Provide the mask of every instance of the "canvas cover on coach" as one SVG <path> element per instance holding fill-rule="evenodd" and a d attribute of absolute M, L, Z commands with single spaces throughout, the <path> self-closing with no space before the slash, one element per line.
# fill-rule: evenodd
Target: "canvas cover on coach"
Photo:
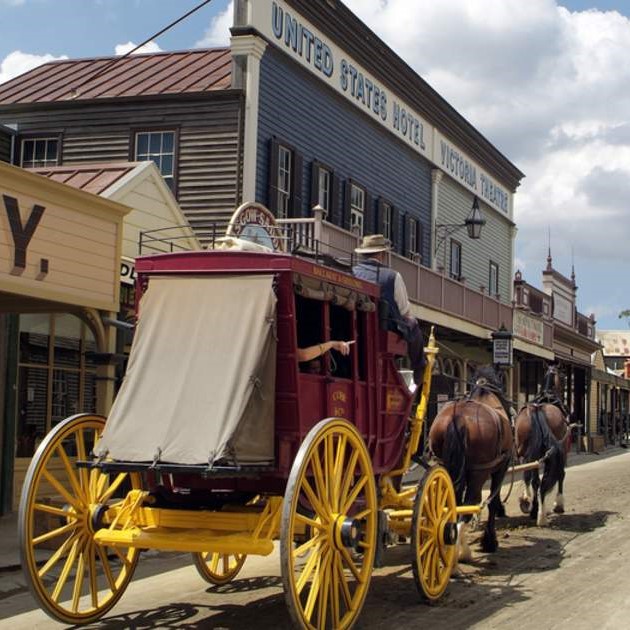
<path fill-rule="evenodd" d="M 273 462 L 276 353 L 275 310 L 276 302 L 272 275 L 222 276 L 195 277 L 152 277 L 140 304 L 139 319 L 131 350 L 126 376 L 108 418 L 102 439 L 95 450 L 96 456 L 131 462 L 155 462 L 192 465 L 228 463 L 243 465 L 265 465 Z"/>

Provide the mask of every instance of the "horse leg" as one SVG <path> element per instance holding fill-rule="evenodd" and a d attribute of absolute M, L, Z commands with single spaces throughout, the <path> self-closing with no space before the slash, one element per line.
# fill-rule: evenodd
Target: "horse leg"
<path fill-rule="evenodd" d="M 545 463 L 545 465 L 539 492 L 539 500 L 540 504 L 537 519 L 537 526 L 544 527 L 548 525 L 547 510 L 545 503 L 546 498 L 548 494 L 552 489 L 556 483 L 557 478 L 556 469 L 556 465 L 552 458 Z"/>
<path fill-rule="evenodd" d="M 538 500 L 539 496 L 540 479 L 538 469 L 534 469 L 536 470 L 531 471 L 532 499 L 531 509 L 530 514 L 530 519 L 537 519 L 538 514 L 539 510 L 539 502 Z"/>
<path fill-rule="evenodd" d="M 565 469 L 567 461 L 566 452 L 562 456 L 561 464 L 558 471 L 558 489 L 554 506 L 554 513 L 565 513 L 564 505 L 563 486 L 565 475 Z"/>
<path fill-rule="evenodd" d="M 468 540 L 468 533 L 470 529 L 470 523 L 473 516 L 467 515 L 460 518 L 458 525 L 458 561 L 467 563 L 472 561 L 472 552 Z M 471 473 L 467 479 L 466 488 L 463 505 L 478 505 L 481 501 L 481 488 L 483 481 L 479 482 L 478 475 Z"/>
<path fill-rule="evenodd" d="M 532 483 L 532 470 L 524 471 L 523 478 L 523 491 L 519 499 L 519 506 L 523 514 L 530 514 L 532 507 L 531 485 Z"/>
<path fill-rule="evenodd" d="M 564 482 L 565 472 L 564 467 L 558 472 L 558 489 L 554 505 L 553 512 L 559 514 L 564 513 L 565 509 L 564 508 L 563 483 Z"/>
<path fill-rule="evenodd" d="M 505 511 L 501 502 L 500 495 L 500 489 L 510 461 L 507 461 L 496 471 L 491 476 L 491 483 L 490 494 L 492 497 L 488 507 L 489 513 L 481 544 L 483 552 L 493 553 L 497 551 L 498 547 L 498 543 L 495 526 L 495 518 L 501 511 L 505 516 Z"/>

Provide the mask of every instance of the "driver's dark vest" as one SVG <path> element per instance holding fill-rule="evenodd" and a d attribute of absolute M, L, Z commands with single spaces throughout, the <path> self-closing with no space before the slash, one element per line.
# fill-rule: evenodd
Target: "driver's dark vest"
<path fill-rule="evenodd" d="M 401 313 L 395 299 L 395 283 L 397 272 L 382 264 L 374 260 L 365 260 L 353 267 L 353 272 L 356 277 L 363 280 L 378 284 L 381 288 L 381 299 L 387 303 L 389 308 L 389 314 L 388 319 L 390 328 L 404 336 L 408 334 L 408 325 Z"/>

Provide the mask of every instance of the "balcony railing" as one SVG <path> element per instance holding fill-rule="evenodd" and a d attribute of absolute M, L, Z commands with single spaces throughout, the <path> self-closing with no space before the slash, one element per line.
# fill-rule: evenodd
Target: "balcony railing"
<path fill-rule="evenodd" d="M 410 300 L 422 306 L 445 313 L 494 331 L 503 325 L 509 330 L 513 329 L 512 305 L 504 304 L 493 297 L 470 288 L 463 283 L 420 265 L 411 260 L 396 254 L 391 253 L 391 267 L 400 273 L 406 285 Z M 310 243 L 317 243 L 324 253 L 345 252 L 349 261 L 353 250 L 357 247 L 359 240 L 357 236 L 320 218 L 320 213 L 316 212 L 314 218 L 306 219 L 289 219 L 277 221 L 284 226 L 291 226 L 290 241 L 306 246 Z"/>

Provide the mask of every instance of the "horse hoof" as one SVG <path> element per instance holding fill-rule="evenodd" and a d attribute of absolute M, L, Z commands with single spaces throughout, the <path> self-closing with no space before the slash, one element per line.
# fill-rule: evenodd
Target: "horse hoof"
<path fill-rule="evenodd" d="M 482 551 L 486 553 L 495 553 L 498 549 L 498 541 L 494 538 L 493 538 L 485 534 L 482 538 L 481 545 Z"/>
<path fill-rule="evenodd" d="M 520 509 L 523 514 L 530 514 L 531 508 L 531 503 L 528 499 L 524 499 L 523 498 L 519 499 L 519 505 Z"/>
<path fill-rule="evenodd" d="M 490 541 L 490 542 L 483 541 L 481 547 L 483 552 L 486 553 L 495 553 L 498 549 L 498 543 L 494 541 Z"/>
<path fill-rule="evenodd" d="M 559 514 L 564 514 L 565 511 L 563 506 L 559 505 L 555 505 L 553 509 L 554 513 Z"/>

